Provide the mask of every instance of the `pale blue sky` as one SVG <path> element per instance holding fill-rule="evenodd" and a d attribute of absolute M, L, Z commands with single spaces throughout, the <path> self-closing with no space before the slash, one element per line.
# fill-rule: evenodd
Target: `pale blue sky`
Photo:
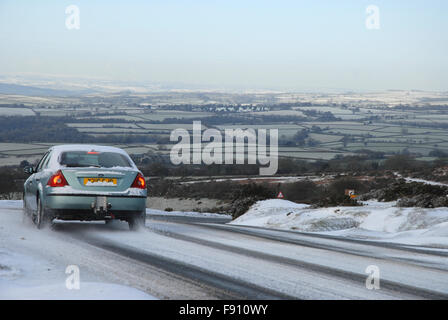
<path fill-rule="evenodd" d="M 405 89 L 448 90 L 448 1 L 442 0 L 377 0 L 265 1 L 203 0 L 119 1 L 71 0 L 40 1 L 0 0 L 0 73 L 26 72 L 108 78 L 116 80 L 126 80 L 187 83 L 228 87 L 265 88 L 298 90 L 327 88 L 366 89 Z M 80 8 L 81 30 L 67 30 L 65 8 L 72 3 Z M 366 7 L 371 4 L 379 6 L 381 29 L 369 30 L 365 28 Z"/>

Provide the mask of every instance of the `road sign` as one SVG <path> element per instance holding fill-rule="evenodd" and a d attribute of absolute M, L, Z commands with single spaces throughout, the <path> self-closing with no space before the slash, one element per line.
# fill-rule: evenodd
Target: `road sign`
<path fill-rule="evenodd" d="M 349 196 L 351 199 L 352 197 L 352 199 L 357 197 L 355 193 L 355 190 L 351 189 L 346 189 L 345 191 L 345 195 Z"/>

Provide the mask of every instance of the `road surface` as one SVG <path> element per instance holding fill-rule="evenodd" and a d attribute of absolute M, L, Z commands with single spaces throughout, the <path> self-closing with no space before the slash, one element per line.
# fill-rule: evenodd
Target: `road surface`
<path fill-rule="evenodd" d="M 83 282 L 104 282 L 118 284 L 138 289 L 160 299 L 448 299 L 448 249 L 429 248 L 341 238 L 336 237 L 225 224 L 229 218 L 148 215 L 145 230 L 130 233 L 126 223 L 119 222 L 108 225 L 101 223 L 57 223 L 52 229 L 38 230 L 28 221 L 22 221 L 22 213 L 19 204 L 9 203 L 5 206 L 0 203 L 0 281 L 0 290 L 5 283 L 38 285 L 64 282 L 66 278 L 65 269 L 67 265 L 79 266 L 81 277 L 81 288 Z M 379 289 L 368 289 L 365 284 L 369 275 L 366 270 L 370 265 L 379 270 Z M 19 270 L 12 276 L 2 278 L 1 265 L 7 270 Z M 18 260 L 27 262 L 15 267 L 14 255 L 20 256 Z"/>

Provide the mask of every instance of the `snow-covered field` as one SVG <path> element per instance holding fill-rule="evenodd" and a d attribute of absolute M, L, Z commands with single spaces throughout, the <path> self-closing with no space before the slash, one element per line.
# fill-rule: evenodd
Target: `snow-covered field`
<path fill-rule="evenodd" d="M 400 208 L 395 206 L 396 202 L 387 202 L 367 201 L 363 202 L 364 206 L 354 207 L 336 207 L 313 209 L 306 205 L 278 199 L 260 201 L 252 206 L 248 212 L 230 223 L 230 224 L 272 228 L 322 233 L 355 238 L 376 240 L 401 243 L 448 248 L 448 208 Z"/>

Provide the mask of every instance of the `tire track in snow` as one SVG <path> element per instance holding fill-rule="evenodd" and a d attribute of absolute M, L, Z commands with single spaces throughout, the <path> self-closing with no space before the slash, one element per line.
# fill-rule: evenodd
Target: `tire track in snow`
<path fill-rule="evenodd" d="M 429 248 L 422 246 L 409 245 L 403 244 L 379 241 L 358 239 L 343 237 L 332 235 L 313 233 L 307 233 L 303 232 L 278 229 L 270 229 L 261 227 L 240 225 L 233 225 L 223 224 L 231 221 L 223 218 L 222 221 L 210 221 L 203 222 L 208 218 L 196 218 L 185 216 L 176 216 L 152 215 L 148 215 L 146 219 L 153 220 L 180 223 L 200 226 L 244 234 L 287 243 L 298 244 L 306 246 L 320 248 L 316 242 L 308 241 L 301 239 L 293 239 L 289 237 L 283 237 L 280 235 L 271 235 L 274 233 L 298 236 L 304 238 L 314 238 L 330 240 L 361 245 L 373 246 L 416 253 L 429 255 L 433 256 L 448 257 L 448 250 Z M 328 246 L 330 245 L 321 248 L 335 250 L 340 249 L 340 246 Z M 343 251 L 345 253 L 349 253 L 365 255 L 362 251 L 356 251 L 354 250 L 349 252 Z"/>
<path fill-rule="evenodd" d="M 218 293 L 222 299 L 233 299 L 242 300 L 244 299 L 257 300 L 298 299 L 296 297 L 291 296 L 241 280 L 236 279 L 208 270 L 158 255 L 154 254 L 129 246 L 121 244 L 117 245 L 110 241 L 107 241 L 89 236 L 81 235 L 74 235 L 74 237 L 93 246 L 97 247 L 155 267 L 176 275 L 178 275 L 203 284 L 207 287 L 211 288 L 214 294 Z"/>
<path fill-rule="evenodd" d="M 282 257 L 261 252 L 233 246 L 185 235 L 171 231 L 158 230 L 154 228 L 149 228 L 154 232 L 179 240 L 186 241 L 220 250 L 230 252 L 263 260 L 295 267 L 318 273 L 337 277 L 345 279 L 357 284 L 364 283 L 366 279 L 366 275 L 325 266 L 318 264 L 311 263 L 290 258 Z M 399 295 L 408 294 L 419 298 L 444 300 L 448 299 L 448 294 L 446 294 L 388 280 L 381 279 L 381 287 L 391 292 Z M 225 231 L 231 231 L 227 229 Z"/>
<path fill-rule="evenodd" d="M 219 230 L 223 230 L 271 240 L 287 243 L 300 245 L 315 248 L 335 251 L 345 253 L 353 254 L 361 256 L 370 256 L 370 254 L 362 250 L 357 250 L 345 248 L 336 245 L 324 244 L 302 239 L 305 238 L 315 238 L 349 243 L 361 246 L 373 246 L 396 250 L 441 257 L 448 257 L 448 250 L 427 249 L 420 246 L 405 245 L 393 243 L 357 239 L 345 238 L 330 235 L 305 233 L 274 229 L 269 229 L 260 227 L 233 225 L 226 225 L 203 223 L 188 223 L 195 225 Z M 273 233 L 283 233 L 303 238 L 301 239 L 288 237 Z"/>

